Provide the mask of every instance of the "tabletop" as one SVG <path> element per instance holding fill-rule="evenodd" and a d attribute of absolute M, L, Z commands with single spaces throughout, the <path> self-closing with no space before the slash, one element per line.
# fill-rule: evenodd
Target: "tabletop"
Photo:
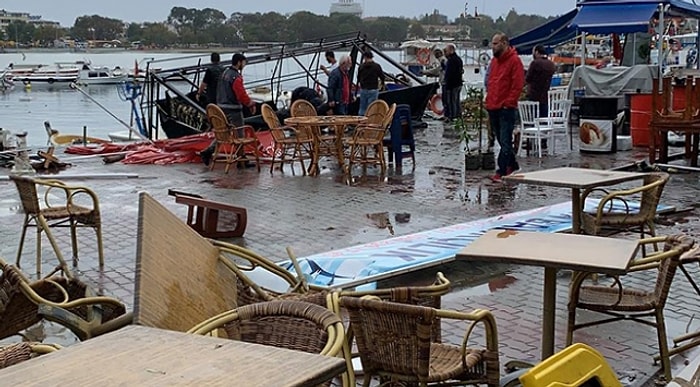
<path fill-rule="evenodd" d="M 599 186 L 611 185 L 627 181 L 644 178 L 645 173 L 600 170 L 581 168 L 563 167 L 522 173 L 518 173 L 503 177 L 504 181 L 511 183 L 519 183 L 568 188 L 583 189 Z"/>
<path fill-rule="evenodd" d="M 634 240 L 590 236 L 577 234 L 547 233 L 506 230 L 490 230 L 468 245 L 456 254 L 456 260 L 464 260 L 498 262 L 540 266 L 580 271 L 595 272 L 615 275 L 625 273 L 638 248 L 638 242 Z"/>
<path fill-rule="evenodd" d="M 307 386 L 322 383 L 345 371 L 344 359 L 237 341 L 131 325 L 119 330 L 1 370 L 0 375 L 3 385 L 144 385 L 153 386 L 190 385 L 274 386 Z"/>
<path fill-rule="evenodd" d="M 335 116 L 314 116 L 292 117 L 287 118 L 283 121 L 288 125 L 311 124 L 340 125 L 356 124 L 364 122 L 369 118 L 364 116 L 333 115 Z"/>

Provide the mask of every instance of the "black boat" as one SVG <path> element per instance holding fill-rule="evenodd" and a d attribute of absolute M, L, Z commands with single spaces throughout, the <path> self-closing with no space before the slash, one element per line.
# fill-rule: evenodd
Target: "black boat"
<path fill-rule="evenodd" d="M 289 85 L 325 88 L 325 75 L 318 70 L 326 51 L 349 51 L 353 64 L 350 74 L 352 80 L 363 51 L 370 50 L 391 65 L 393 69 L 383 68 L 392 87 L 379 93 L 379 98 L 389 103 L 406 104 L 410 106 L 413 120 L 420 121 L 430 99 L 437 92 L 438 84 L 426 82 L 367 42 L 359 33 L 336 35 L 310 41 L 276 44 L 244 50 L 247 58 L 247 67 L 264 64 L 275 68 L 269 76 L 245 81 L 248 90 L 266 88 L 270 93 L 269 98 L 259 100 L 258 105 L 264 103 L 270 105 L 284 118 L 283 101 L 288 96 Z M 186 57 L 151 61 L 147 63 L 144 93 L 141 107 L 149 133 L 155 134 L 159 126 L 169 139 L 200 133 L 208 129 L 204 103 L 198 103 L 194 97 L 199 83 L 208 65 L 208 55 L 195 55 Z M 267 128 L 259 115 L 246 117 L 246 123 L 258 129 Z M 302 70 L 290 73 L 282 73 L 284 61 L 294 61 Z M 168 66 L 175 62 L 181 63 L 185 60 L 197 61 L 193 66 Z M 350 106 L 349 114 L 356 114 L 359 107 L 359 100 Z M 219 62 L 223 66 L 230 66 L 230 59 Z M 149 70 L 158 67 L 158 71 Z"/>

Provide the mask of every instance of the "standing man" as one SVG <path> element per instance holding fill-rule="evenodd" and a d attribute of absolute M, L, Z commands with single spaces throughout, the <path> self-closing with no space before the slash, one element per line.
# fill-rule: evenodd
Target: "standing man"
<path fill-rule="evenodd" d="M 384 73 L 380 65 L 373 61 L 373 54 L 370 50 L 363 52 L 363 63 L 359 66 L 358 73 L 358 82 L 361 89 L 360 92 L 360 98 L 359 115 L 364 115 L 369 105 L 378 98 L 379 90 L 383 86 L 385 79 Z"/>
<path fill-rule="evenodd" d="M 486 99 L 486 108 L 488 112 L 490 125 L 497 137 L 500 147 L 497 163 L 498 168 L 495 174 L 491 179 L 495 181 L 501 181 L 501 177 L 509 175 L 519 169 L 513 149 L 513 133 L 516 111 L 520 94 L 524 85 L 524 70 L 523 65 L 515 49 L 509 45 L 508 37 L 502 33 L 496 33 L 492 39 L 492 50 L 494 57 L 492 61 L 488 79 L 488 91 Z"/>
<path fill-rule="evenodd" d="M 237 53 L 232 56 L 232 63 L 230 67 L 226 68 L 221 76 L 218 84 L 216 104 L 221 108 L 226 115 L 229 124 L 235 127 L 240 127 L 244 125 L 244 119 L 243 108 L 246 107 L 251 114 L 256 114 L 256 103 L 250 99 L 245 89 L 242 75 L 242 71 L 247 62 L 246 58 L 243 54 Z M 199 152 L 204 163 L 208 165 L 215 148 L 215 139 L 206 150 Z M 238 135 L 243 136 L 242 131 L 238 131 Z"/>
<path fill-rule="evenodd" d="M 340 60 L 338 67 L 331 72 L 329 76 L 328 87 L 327 91 L 328 95 L 328 106 L 333 109 L 334 114 L 339 115 L 348 115 L 348 105 L 352 102 L 351 81 L 349 77 L 349 71 L 352 65 L 352 59 L 348 56 L 343 56 Z"/>
<path fill-rule="evenodd" d="M 526 96 L 528 100 L 539 102 L 539 117 L 547 117 L 549 113 L 548 110 L 548 92 L 550 88 L 552 77 L 556 70 L 556 65 L 548 59 L 544 45 L 538 45 L 533 48 L 533 59 L 528 68 L 525 79 L 527 86 L 527 92 Z M 542 147 L 547 149 L 547 139 L 542 139 Z"/>
<path fill-rule="evenodd" d="M 242 73 L 243 69 L 247 63 L 247 59 L 243 54 L 237 53 L 232 56 L 232 64 L 222 74 L 218 87 L 217 98 L 217 104 L 225 113 L 230 124 L 236 127 L 244 126 L 244 119 L 243 108 L 246 107 L 252 115 L 256 114 L 256 106 L 254 101 L 249 97 L 245 88 Z"/>
<path fill-rule="evenodd" d="M 210 57 L 211 63 L 206 69 L 205 74 L 196 94 L 198 102 L 203 106 L 210 103 L 217 103 L 217 92 L 219 79 L 224 70 L 220 65 L 220 56 L 218 52 L 213 52 Z M 205 99 L 201 98 L 204 93 Z"/>
<path fill-rule="evenodd" d="M 443 101 L 447 109 L 446 121 L 449 122 L 460 117 L 461 116 L 460 95 L 463 84 L 462 75 L 464 70 L 463 67 L 463 63 L 456 51 L 454 44 L 448 44 L 445 49 L 446 60 L 445 77 L 445 93 L 443 93 Z"/>
<path fill-rule="evenodd" d="M 438 80 L 441 87 L 441 94 L 443 98 L 446 94 L 445 77 L 446 59 L 441 49 L 437 48 L 433 52 L 433 54 L 438 63 L 437 65 L 429 69 L 421 71 L 422 75 L 434 77 L 438 77 Z M 443 117 L 449 116 L 449 108 L 443 99 Z"/>
<path fill-rule="evenodd" d="M 332 71 L 339 66 L 335 58 L 334 52 L 332 51 L 326 51 L 325 54 L 325 58 L 329 66 L 321 65 L 320 68 L 326 75 L 327 76 L 329 76 Z"/>

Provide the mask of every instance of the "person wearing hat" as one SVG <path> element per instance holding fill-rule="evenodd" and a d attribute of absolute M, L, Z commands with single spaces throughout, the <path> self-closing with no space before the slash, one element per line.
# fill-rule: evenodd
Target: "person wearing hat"
<path fill-rule="evenodd" d="M 368 50 L 363 53 L 363 63 L 359 66 L 358 73 L 358 83 L 361 89 L 360 92 L 360 105 L 358 113 L 360 115 L 364 115 L 369 105 L 378 98 L 380 86 L 383 86 L 385 78 L 384 73 L 380 65 L 373 60 L 373 55 L 371 51 Z"/>

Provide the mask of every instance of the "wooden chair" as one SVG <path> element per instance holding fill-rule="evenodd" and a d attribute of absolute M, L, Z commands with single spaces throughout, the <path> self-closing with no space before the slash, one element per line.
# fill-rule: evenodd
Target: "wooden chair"
<path fill-rule="evenodd" d="M 574 331 L 583 328 L 614 321 L 629 320 L 651 326 L 657 330 L 661 361 L 666 381 L 671 381 L 671 372 L 668 346 L 663 312 L 671 285 L 682 254 L 691 249 L 694 243 L 693 239 L 683 235 L 665 237 L 657 237 L 640 240 L 640 245 L 665 242 L 664 251 L 653 253 L 646 257 L 633 262 L 629 272 L 634 272 L 644 270 L 657 270 L 658 274 L 655 286 L 652 290 L 640 290 L 623 286 L 619 278 L 615 277 L 613 286 L 595 285 L 583 285 L 584 281 L 590 273 L 575 273 L 570 286 L 570 295 L 568 307 L 568 319 L 566 345 L 572 344 Z M 605 319 L 576 324 L 576 311 L 580 309 L 593 311 L 609 316 Z M 646 317 L 654 317 L 654 321 L 649 321 Z"/>
<path fill-rule="evenodd" d="M 101 219 L 98 198 L 94 191 L 82 186 L 70 186 L 58 180 L 43 180 L 22 176 L 10 175 L 10 179 L 15 183 L 20 197 L 23 211 L 25 215 L 15 264 L 19 267 L 27 228 L 31 226 L 37 228 L 36 267 L 37 277 L 41 277 L 41 234 L 45 233 L 57 257 L 60 267 L 68 278 L 72 275 L 53 235 L 50 228 L 59 227 L 69 227 L 71 232 L 71 241 L 73 257 L 73 266 L 77 268 L 78 255 L 77 227 L 89 227 L 95 229 L 100 270 L 104 269 L 104 258 L 101 227 Z M 39 189 L 43 190 L 44 204 L 40 206 L 39 197 Z M 63 199 L 61 203 L 53 206 L 54 201 Z M 56 195 L 63 198 L 57 200 Z"/>
<path fill-rule="evenodd" d="M 590 235 L 599 235 L 603 228 L 609 228 L 624 229 L 639 228 L 641 239 L 647 235 L 655 236 L 654 220 L 656 215 L 656 210 L 665 185 L 670 177 L 667 173 L 655 172 L 645 176 L 643 185 L 632 189 L 610 192 L 598 188 L 588 189 L 583 192 L 582 201 L 584 208 L 586 200 L 593 192 L 603 191 L 606 195 L 600 200 L 595 213 L 588 213 L 581 209 L 581 225 L 584 232 Z M 641 196 L 640 207 L 638 211 L 632 211 L 629 206 L 628 201 L 634 195 Z M 622 204 L 627 210 L 623 213 L 611 211 L 615 204 Z"/>
<path fill-rule="evenodd" d="M 621 383 L 603 356 L 593 348 L 581 343 L 574 343 L 563 350 L 542 361 L 519 377 L 522 387 L 582 387 L 589 386 L 622 387 Z"/>
<path fill-rule="evenodd" d="M 246 154 L 245 147 L 251 147 L 255 148 L 254 159 L 259 173 L 260 171 L 260 162 L 257 150 L 260 146 L 259 140 L 255 137 L 253 128 L 249 126 L 235 127 L 229 124 L 225 114 L 221 108 L 214 104 L 209 104 L 206 109 L 207 115 L 212 131 L 215 135 L 216 144 L 209 170 L 213 170 L 217 162 L 221 161 L 226 162 L 225 173 L 228 173 L 231 165 L 235 163 L 253 161 Z M 219 160 L 218 155 L 222 153 L 226 156 L 223 160 Z"/>
<path fill-rule="evenodd" d="M 367 108 L 365 115 L 368 119 L 365 125 L 370 126 L 383 127 L 387 128 L 390 123 L 391 119 L 384 125 L 386 121 L 387 114 L 389 111 L 390 107 L 384 100 L 377 99 L 371 103 Z"/>
<path fill-rule="evenodd" d="M 25 277 L 17 267 L 8 264 L 0 259 L 0 314 L 0 339 L 15 335 L 44 319 L 66 326 L 82 341 L 131 323 L 131 315 L 126 313 L 124 305 L 115 298 L 92 295 L 92 291 L 81 281 L 60 276 L 53 276 L 31 282 Z"/>
<path fill-rule="evenodd" d="M 277 300 L 268 302 L 246 305 L 220 314 L 198 324 L 187 332 L 202 335 L 216 333 L 219 337 L 223 335 L 230 339 L 284 348 L 311 353 L 316 353 L 328 356 L 339 356 L 345 358 L 349 370 L 353 369 L 345 339 L 345 332 L 342 322 L 338 316 L 329 310 L 321 306 L 300 301 L 284 300 Z M 354 386 L 354 381 L 346 378 L 343 386 Z"/>
<path fill-rule="evenodd" d="M 290 161 L 294 164 L 294 161 L 299 161 L 302 167 L 303 175 L 306 175 L 306 168 L 303 160 L 313 160 L 313 136 L 308 128 L 302 127 L 297 129 L 287 126 L 283 126 L 280 122 L 278 116 L 270 106 L 263 104 L 261 107 L 261 112 L 263 119 L 269 128 L 275 143 L 275 147 L 269 173 L 273 172 L 274 165 L 279 152 L 280 162 L 280 169 L 283 170 L 285 161 Z"/>
<path fill-rule="evenodd" d="M 366 298 L 342 297 L 339 305 L 346 309 L 359 351 L 364 374 L 363 386 L 369 386 L 374 375 L 393 382 L 414 383 L 424 386 L 459 381 L 459 385 L 468 384 L 486 384 L 492 387 L 499 386 L 499 361 L 496 323 L 491 313 L 485 310 L 476 310 L 471 313 L 462 313 L 419 306 L 402 304 Z M 470 322 L 461 346 L 456 346 L 431 342 L 432 327 L 437 317 Z M 467 348 L 471 333 L 479 322 L 484 326 L 485 334 L 486 348 Z"/>
<path fill-rule="evenodd" d="M 314 106 L 309 101 L 302 99 L 298 99 L 291 105 L 290 109 L 290 113 L 292 117 L 298 117 L 317 116 L 317 112 Z"/>
<path fill-rule="evenodd" d="M 390 108 L 381 114 L 374 112 L 372 116 L 368 115 L 368 122 L 355 128 L 352 138 L 346 142 L 349 147 L 348 165 L 346 167 L 346 173 L 351 174 L 353 164 L 360 164 L 364 166 L 371 164 L 380 166 L 381 173 L 386 172 L 386 161 L 384 156 L 383 143 L 387 128 L 391 123 L 396 108 L 396 104 L 392 104 Z M 376 100 L 368 108 L 367 113 L 370 113 L 370 109 Z M 383 106 L 380 102 L 376 106 Z M 375 120 L 378 124 L 374 124 Z M 376 111 L 380 109 L 373 109 Z"/>
<path fill-rule="evenodd" d="M 247 225 L 247 212 L 246 208 L 231 205 L 226 203 L 217 202 L 205 199 L 198 195 L 169 189 L 168 194 L 175 197 L 176 203 L 187 205 L 188 209 L 186 220 L 187 224 L 201 235 L 208 238 L 228 238 L 241 237 L 245 232 Z"/>
<path fill-rule="evenodd" d="M 60 349 L 61 347 L 57 345 L 23 342 L 12 344 L 0 348 L 0 369 L 8 367 L 36 357 L 45 354 L 54 352 Z"/>

